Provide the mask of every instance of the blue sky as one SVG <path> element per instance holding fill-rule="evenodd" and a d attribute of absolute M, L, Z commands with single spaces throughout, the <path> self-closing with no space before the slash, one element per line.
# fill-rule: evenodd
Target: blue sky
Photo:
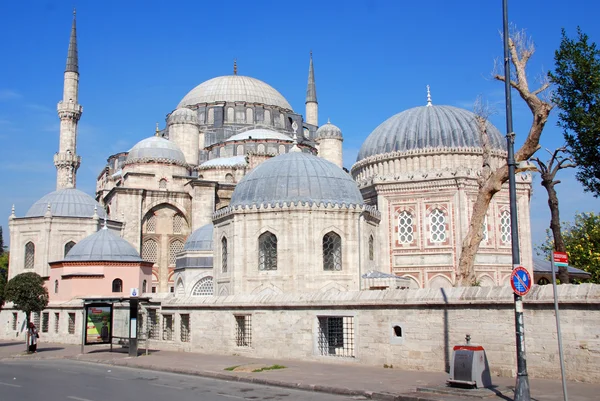
<path fill-rule="evenodd" d="M 190 89 L 212 77 L 231 74 L 233 59 L 237 58 L 239 74 L 259 78 L 279 90 L 297 112 L 303 114 L 309 51 L 313 50 L 321 125 L 329 118 L 344 131 L 344 165 L 350 168 L 364 139 L 379 124 L 396 113 L 426 103 L 426 85 L 430 85 L 434 104 L 446 104 L 470 109 L 479 94 L 498 109 L 490 120 L 505 133 L 503 85 L 489 78 L 495 59 L 503 54 L 500 32 L 502 25 L 501 0 L 359 1 L 242 1 L 216 2 L 194 1 L 19 1 L 0 1 L 0 15 L 4 16 L 0 29 L 0 55 L 0 141 L 2 145 L 0 219 L 8 243 L 7 218 L 14 203 L 19 217 L 39 198 L 55 189 L 55 171 L 52 158 L 58 147 L 59 122 L 55 104 L 60 101 L 73 6 L 77 7 L 80 78 L 80 102 L 85 109 L 79 126 L 78 151 L 82 158 L 77 187 L 93 195 L 96 178 L 110 154 L 127 150 L 138 141 L 153 134 L 156 121 L 163 127 L 166 113 L 171 112 Z M 553 67 L 554 50 L 559 46 L 561 27 L 574 36 L 577 24 L 595 41 L 600 43 L 599 6 L 595 1 L 510 0 L 509 7 L 510 20 L 533 36 L 537 50 L 528 68 L 532 87 L 538 76 Z M 558 187 L 562 220 L 572 220 L 575 211 L 600 211 L 600 201 L 583 192 L 572 171 L 564 171 Z M 533 245 L 541 243 L 549 223 L 546 193 L 536 179 L 532 201 Z M 529 128 L 531 113 L 514 93 L 514 122 L 518 145 Z M 542 137 L 542 146 L 553 149 L 563 144 L 562 133 L 556 126 L 556 110 Z"/>

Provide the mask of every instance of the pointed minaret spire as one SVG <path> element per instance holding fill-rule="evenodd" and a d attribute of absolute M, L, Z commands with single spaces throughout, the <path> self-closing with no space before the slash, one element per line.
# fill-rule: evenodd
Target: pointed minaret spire
<path fill-rule="evenodd" d="M 430 91 L 430 87 L 431 86 L 427 85 L 427 107 L 431 107 L 432 105 L 431 95 Z"/>
<path fill-rule="evenodd" d="M 318 126 L 318 104 L 316 92 L 316 87 L 314 73 L 314 68 L 312 54 L 311 50 L 310 55 L 309 71 L 306 98 L 306 122 L 315 126 Z"/>
<path fill-rule="evenodd" d="M 81 160 L 76 151 L 78 122 L 82 113 L 82 107 L 78 102 L 78 87 L 79 81 L 77 39 L 76 30 L 76 14 L 74 9 L 73 15 L 73 19 L 64 78 L 63 98 L 58 104 L 57 109 L 59 118 L 61 119 L 60 128 L 59 150 L 54 156 L 54 163 L 57 170 L 57 182 L 56 186 L 57 190 L 76 187 L 76 174 L 80 164 Z"/>
<path fill-rule="evenodd" d="M 233 74 L 236 75 L 237 75 L 237 60 L 235 59 L 234 58 Z"/>
<path fill-rule="evenodd" d="M 68 53 L 66 65 L 66 72 L 73 72 L 78 73 L 78 52 L 77 47 L 76 24 L 76 11 L 74 8 L 73 13 L 73 18 L 72 27 L 69 45 L 68 49 Z"/>

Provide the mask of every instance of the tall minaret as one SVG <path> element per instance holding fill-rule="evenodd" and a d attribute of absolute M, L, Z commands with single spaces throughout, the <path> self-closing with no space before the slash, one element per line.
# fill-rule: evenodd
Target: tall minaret
<path fill-rule="evenodd" d="M 77 130 L 78 122 L 82 113 L 82 106 L 78 104 L 78 86 L 79 82 L 78 61 L 76 30 L 76 15 L 74 9 L 72 27 L 64 76 L 64 82 L 63 99 L 58 103 L 57 107 L 58 115 L 60 119 L 60 129 L 59 150 L 54 157 L 54 163 L 57 169 L 57 190 L 76 186 L 76 172 L 80 165 L 81 159 L 76 153 Z"/>
<path fill-rule="evenodd" d="M 307 88 L 306 103 L 305 101 L 306 109 L 306 122 L 315 126 L 318 126 L 318 105 L 316 92 L 316 88 L 314 76 L 314 71 L 312 55 L 312 50 L 310 53 L 310 60 L 308 82 Z"/>

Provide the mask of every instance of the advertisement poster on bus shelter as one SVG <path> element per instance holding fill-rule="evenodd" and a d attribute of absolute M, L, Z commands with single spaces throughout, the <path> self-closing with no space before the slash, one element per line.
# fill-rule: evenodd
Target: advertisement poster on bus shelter
<path fill-rule="evenodd" d="M 95 344 L 107 344 L 111 342 L 112 334 L 112 305 L 108 304 L 101 304 L 96 305 L 88 305 L 86 308 L 86 332 L 85 343 L 86 345 Z"/>

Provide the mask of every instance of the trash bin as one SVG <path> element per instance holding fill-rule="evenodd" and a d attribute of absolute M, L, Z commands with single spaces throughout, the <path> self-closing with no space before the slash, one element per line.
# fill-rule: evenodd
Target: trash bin
<path fill-rule="evenodd" d="M 465 344 L 454 346 L 453 351 L 452 360 L 450 368 L 450 376 L 447 382 L 452 387 L 482 388 L 491 387 L 492 383 L 489 367 L 485 351 L 481 345 L 471 344 L 470 341 L 471 337 L 467 334 Z"/>

